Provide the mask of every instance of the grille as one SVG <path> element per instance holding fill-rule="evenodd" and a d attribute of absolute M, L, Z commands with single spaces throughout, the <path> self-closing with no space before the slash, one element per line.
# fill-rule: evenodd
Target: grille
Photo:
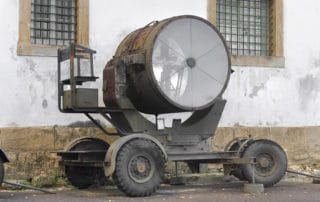
<path fill-rule="evenodd" d="M 270 51 L 269 50 L 269 18 L 270 0 L 217 0 L 217 26 L 220 31 L 224 36 L 225 38 L 231 54 L 234 55 L 257 56 L 268 56 Z"/>
<path fill-rule="evenodd" d="M 56 45 L 67 45 L 71 42 L 75 42 L 75 23 L 76 19 L 75 12 L 75 0 L 31 0 L 31 43 L 35 44 Z"/>

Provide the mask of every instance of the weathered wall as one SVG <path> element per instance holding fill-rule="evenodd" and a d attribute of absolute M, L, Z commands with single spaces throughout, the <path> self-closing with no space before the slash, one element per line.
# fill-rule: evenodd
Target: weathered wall
<path fill-rule="evenodd" d="M 59 151 L 63 150 L 74 140 L 80 137 L 95 137 L 104 140 L 110 144 L 117 138 L 104 135 L 99 129 L 89 127 L 84 128 L 58 127 L 53 127 L 12 128 L 4 128 L 0 130 L 0 136 L 1 148 L 4 148 L 7 155 L 11 163 L 6 164 L 6 178 L 21 179 L 31 179 L 42 174 L 50 174 L 59 172 L 62 168 L 59 162 L 60 158 L 52 151 Z"/>
<path fill-rule="evenodd" d="M 0 127 L 31 126 L 39 126 L 66 125 L 81 120 L 86 120 L 84 116 L 65 114 L 59 113 L 57 109 L 57 86 L 56 82 L 57 78 L 57 59 L 46 57 L 24 57 L 16 55 L 18 35 L 19 0 L 1 0 L 0 5 L 1 11 L 0 15 L 1 19 L 6 19 L 3 23 L 0 35 L 0 66 L 0 77 L 1 81 L 0 90 L 2 99 L 0 101 L 2 108 L 0 111 Z M 127 34 L 136 29 L 149 23 L 154 20 L 166 18 L 174 15 L 191 14 L 206 17 L 206 0 L 192 0 L 187 2 L 182 0 L 168 1 L 156 1 L 140 0 L 134 1 L 120 0 L 118 1 L 90 1 L 90 47 L 98 51 L 98 53 L 95 58 L 96 73 L 101 77 L 103 68 L 108 60 L 111 59 L 117 46 L 120 42 Z M 95 86 L 102 87 L 101 78 Z"/>
<path fill-rule="evenodd" d="M 48 127 L 31 128 L 4 128 L 0 130 L 0 146 L 5 149 L 11 162 L 6 165 L 6 179 L 32 179 L 40 175 L 53 175 L 63 170 L 59 162 L 59 158 L 52 151 L 62 150 L 73 140 L 81 136 L 96 137 L 111 143 L 117 138 L 103 135 L 100 130 L 93 128 Z M 265 138 L 273 140 L 280 144 L 285 150 L 288 156 L 290 166 L 304 165 L 314 168 L 320 168 L 320 143 L 317 138 L 320 132 L 320 127 L 303 127 L 297 128 L 275 127 L 226 127 L 224 128 L 219 128 L 213 139 L 213 146 L 216 151 L 223 151 L 228 142 L 237 137 L 247 137 L 251 136 L 255 138 Z"/>
<path fill-rule="evenodd" d="M 310 0 L 302 3 L 298 0 L 284 0 L 284 44 L 286 65 L 283 69 L 243 67 L 235 67 L 235 72 L 232 76 L 230 84 L 224 96 L 228 101 L 220 126 L 242 125 L 247 126 L 310 126 L 319 125 L 320 121 L 320 93 L 320 29 L 314 21 L 318 16 L 320 9 L 320 0 Z M 18 0 L 1 0 L 0 5 L 0 17 L 4 20 L 0 34 L 0 75 L 1 83 L 0 88 L 1 96 L 0 127 L 17 126 L 37 126 L 66 125 L 75 121 L 84 120 L 83 116 L 58 113 L 57 109 L 56 64 L 56 58 L 40 57 L 22 57 L 16 55 L 18 36 Z M 191 14 L 206 17 L 206 0 L 177 0 L 173 1 L 167 0 L 159 1 L 139 0 L 135 1 L 120 0 L 116 1 L 90 1 L 90 47 L 99 51 L 95 58 L 96 73 L 101 76 L 103 66 L 112 56 L 121 39 L 131 31 L 152 21 L 183 14 Z M 96 86 L 101 87 L 101 79 Z"/>
<path fill-rule="evenodd" d="M 284 0 L 284 51 L 286 63 L 285 68 L 281 69 L 254 67 L 234 67 L 235 72 L 231 78 L 230 84 L 224 96 L 228 101 L 220 126 L 228 128 L 219 129 L 217 137 L 220 143 L 225 142 L 231 137 L 251 133 L 274 139 L 287 149 L 291 162 L 311 164 L 319 163 L 319 128 L 310 126 L 320 126 L 320 28 L 317 24 L 320 8 L 320 0 L 309 0 L 302 3 L 298 0 Z M 32 177 L 49 168 L 58 168 L 56 158 L 50 152 L 54 149 L 62 148 L 61 142 L 65 142 L 81 134 L 91 134 L 90 129 L 80 129 L 60 128 L 55 140 L 53 125 L 68 125 L 78 121 L 86 120 L 84 116 L 59 113 L 57 109 L 56 58 L 40 57 L 24 57 L 16 55 L 18 35 L 19 0 L 1 0 L 0 5 L 0 18 L 3 19 L 0 35 L 0 90 L 1 94 L 0 107 L 1 146 L 7 151 L 12 162 L 7 168 L 9 177 L 15 175 L 22 177 Z M 90 47 L 98 51 L 95 59 L 96 73 L 101 76 L 102 68 L 111 57 L 120 41 L 130 32 L 152 21 L 183 14 L 191 14 L 203 17 L 207 16 L 206 0 L 165 0 L 159 1 L 141 0 L 129 1 L 125 0 L 109 1 L 97 1 L 90 1 Z M 35 128 L 15 128 L 17 127 L 37 127 Z M 100 79 L 96 86 L 101 87 Z M 234 126 L 248 126 L 253 127 L 233 127 Z"/>

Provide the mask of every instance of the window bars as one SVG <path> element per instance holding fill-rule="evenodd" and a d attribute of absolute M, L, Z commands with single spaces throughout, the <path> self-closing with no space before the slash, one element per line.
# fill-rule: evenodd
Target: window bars
<path fill-rule="evenodd" d="M 31 44 L 58 45 L 67 45 L 71 42 L 75 42 L 75 24 L 76 20 L 75 9 L 75 0 L 32 0 L 31 3 Z"/>
<path fill-rule="evenodd" d="M 217 9 L 217 26 L 220 31 L 225 38 L 231 54 L 233 55 L 256 56 L 269 56 L 270 49 L 269 46 L 269 18 L 270 0 L 217 0 L 216 11 Z"/>

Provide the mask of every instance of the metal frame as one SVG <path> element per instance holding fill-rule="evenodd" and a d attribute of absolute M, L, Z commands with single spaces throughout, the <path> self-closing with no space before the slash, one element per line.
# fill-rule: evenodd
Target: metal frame
<path fill-rule="evenodd" d="M 225 106 L 226 101 L 218 97 L 213 105 L 205 109 L 194 112 L 190 118 L 182 124 L 180 120 L 173 120 L 173 127 L 160 130 L 157 129 L 157 125 L 149 121 L 138 112 L 128 98 L 119 94 L 119 107 L 109 107 L 74 107 L 77 85 L 82 85 L 82 83 L 95 81 L 98 77 L 94 77 L 93 64 L 93 56 L 96 52 L 88 48 L 71 43 L 70 47 L 58 51 L 58 107 L 61 112 L 66 113 L 82 113 L 107 135 L 130 136 L 123 139 L 128 139 L 128 141 L 137 136 L 154 138 L 167 157 L 167 160 L 176 161 L 196 161 L 200 163 L 246 164 L 255 162 L 253 158 L 241 158 L 240 152 L 236 151 L 228 151 L 216 152 L 211 150 L 211 137 L 213 137 Z M 102 155 L 108 151 L 60 151 L 56 153 L 61 156 L 66 165 L 70 165 L 102 167 L 111 166 L 111 172 L 114 164 L 113 159 L 97 160 L 93 155 Z M 114 64 L 119 70 L 118 74 L 122 74 L 126 72 L 126 68 L 130 65 L 136 61 L 129 56 L 122 58 L 115 58 Z M 107 131 L 102 125 L 91 116 L 91 114 L 99 114 L 116 128 L 116 133 Z M 71 90 L 72 108 L 68 109 L 63 109 L 63 103 L 64 89 L 67 84 Z M 80 59 L 90 59 L 90 71 L 91 75 L 88 77 L 81 76 Z M 66 80 L 61 80 L 61 63 L 70 59 L 70 78 Z M 75 67 L 74 60 L 77 59 L 77 75 L 75 75 Z M 114 146 L 116 151 L 122 146 Z M 125 80 L 120 81 L 126 84 Z M 118 76 L 123 78 L 123 75 Z"/>
<path fill-rule="evenodd" d="M 66 110 L 62 108 L 62 100 L 63 96 L 64 86 L 69 85 L 71 89 L 71 100 L 72 106 L 74 106 L 75 100 L 74 101 L 75 96 L 75 92 L 77 85 L 81 85 L 85 82 L 90 81 L 95 81 L 99 78 L 94 76 L 93 63 L 93 56 L 96 52 L 95 51 L 85 47 L 71 43 L 69 48 L 62 49 L 58 49 L 58 107 L 61 112 L 66 113 L 74 113 L 95 112 L 98 110 L 103 110 L 105 109 L 91 108 L 84 108 L 78 109 L 74 107 L 71 110 Z M 90 60 L 90 70 L 91 76 L 81 76 L 80 59 L 84 59 L 89 56 Z M 70 71 L 70 78 L 62 81 L 61 78 L 61 63 L 67 60 L 71 61 L 69 62 Z M 77 59 L 77 66 L 78 74 L 79 75 L 75 76 L 75 68 L 74 59 Z"/>
<path fill-rule="evenodd" d="M 58 49 L 58 108 L 60 112 L 65 113 L 82 113 L 86 115 L 93 123 L 107 135 L 119 135 L 118 131 L 117 133 L 107 131 L 102 125 L 93 118 L 90 114 L 91 113 L 99 114 L 109 121 L 113 125 L 113 121 L 105 114 L 108 113 L 116 112 L 121 112 L 126 109 L 121 110 L 103 107 L 99 107 L 81 108 L 75 107 L 75 101 L 77 85 L 81 85 L 85 82 L 92 82 L 96 81 L 99 77 L 94 76 L 93 55 L 97 52 L 83 46 L 77 44 L 71 43 L 70 46 L 64 49 Z M 71 97 L 72 109 L 63 109 L 63 102 L 64 90 L 65 86 L 70 86 L 71 92 Z M 90 76 L 82 76 L 81 74 L 80 59 L 90 59 Z M 71 61 L 69 62 L 70 73 L 70 78 L 65 80 L 61 80 L 62 73 L 61 70 L 61 63 L 67 60 Z M 77 61 L 77 75 L 75 75 L 75 66 L 74 62 L 75 58 Z M 116 128 L 120 131 L 122 129 Z M 122 132 L 123 135 L 126 132 Z"/>

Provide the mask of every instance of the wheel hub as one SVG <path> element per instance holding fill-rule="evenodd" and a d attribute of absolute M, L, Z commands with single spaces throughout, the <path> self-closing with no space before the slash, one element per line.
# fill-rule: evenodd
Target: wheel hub
<path fill-rule="evenodd" d="M 196 60 L 193 58 L 191 57 L 186 60 L 187 65 L 191 68 L 194 68 L 196 65 Z"/>
<path fill-rule="evenodd" d="M 257 172 L 261 175 L 264 176 L 266 176 L 271 175 L 274 170 L 274 168 L 275 162 L 273 158 L 270 154 L 265 153 L 257 155 L 256 160 L 257 158 L 257 163 L 255 167 Z"/>
<path fill-rule="evenodd" d="M 146 171 L 146 165 L 147 164 L 143 163 L 140 162 L 136 164 L 136 170 L 140 173 L 142 173 Z"/>
<path fill-rule="evenodd" d="M 129 176 L 135 181 L 139 183 L 143 183 L 147 181 L 152 177 L 154 169 L 152 165 L 152 162 L 150 158 L 146 155 L 139 155 L 132 157 L 128 166 Z"/>

